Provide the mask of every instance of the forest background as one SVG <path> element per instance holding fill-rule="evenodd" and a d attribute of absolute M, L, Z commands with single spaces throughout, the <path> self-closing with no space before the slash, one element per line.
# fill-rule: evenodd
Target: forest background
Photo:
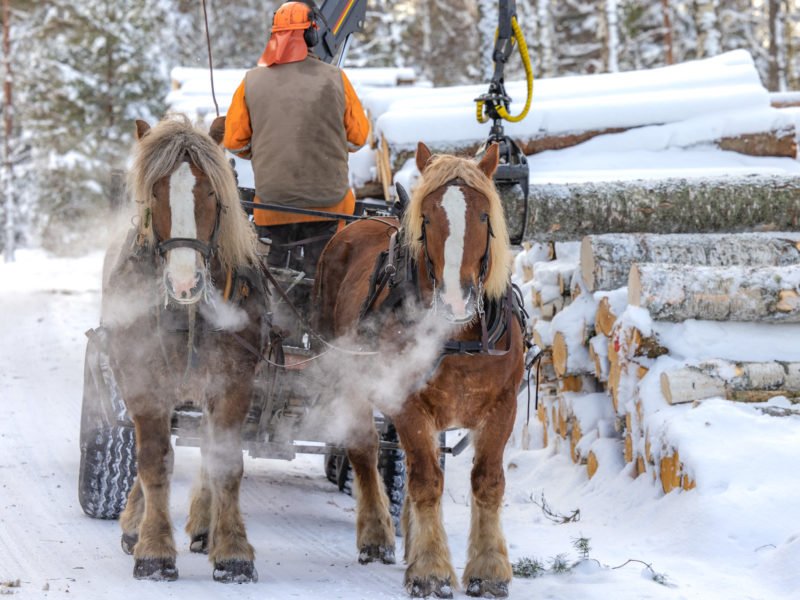
<path fill-rule="evenodd" d="M 79 240 L 93 221 L 120 200 L 125 163 L 132 141 L 134 118 L 156 121 L 163 115 L 173 66 L 205 67 L 208 63 L 201 0 L 3 0 L 2 64 L 3 149 L 0 194 L 0 247 L 40 245 L 52 250 L 81 252 Z M 800 90 L 800 0 L 517 0 L 519 19 L 527 41 L 536 77 L 553 77 L 650 68 L 705 57 L 741 47 L 751 53 L 766 87 L 772 91 Z M 345 67 L 413 67 L 419 79 L 440 86 L 488 81 L 497 15 L 497 0 L 369 0 L 365 32 L 352 44 Z M 277 0 L 206 0 L 215 68 L 246 68 L 254 65 L 265 44 Z M 507 80 L 523 77 L 521 62 L 515 57 L 506 73 Z"/>

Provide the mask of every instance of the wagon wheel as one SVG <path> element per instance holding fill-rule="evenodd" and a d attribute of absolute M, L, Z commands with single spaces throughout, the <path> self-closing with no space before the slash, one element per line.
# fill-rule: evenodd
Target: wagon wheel
<path fill-rule="evenodd" d="M 85 355 L 84 380 L 80 437 L 79 501 L 84 513 L 93 518 L 116 519 L 124 508 L 136 476 L 134 427 L 127 415 L 125 404 L 111 369 L 105 347 L 105 330 L 100 329 L 90 332 Z"/>

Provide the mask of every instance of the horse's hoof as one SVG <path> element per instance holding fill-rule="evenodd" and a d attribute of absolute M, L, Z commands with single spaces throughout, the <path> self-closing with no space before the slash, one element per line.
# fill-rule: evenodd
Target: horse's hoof
<path fill-rule="evenodd" d="M 121 537 L 121 545 L 123 552 L 129 555 L 132 555 L 136 544 L 138 541 L 138 534 L 136 533 L 131 534 L 123 533 Z"/>
<path fill-rule="evenodd" d="M 358 559 L 360 564 L 367 564 L 378 560 L 384 564 L 395 564 L 395 548 L 391 546 L 376 545 L 367 545 L 361 548 Z"/>
<path fill-rule="evenodd" d="M 198 534 L 194 535 L 191 539 L 190 546 L 190 551 L 194 553 L 208 554 L 208 532 Z"/>
<path fill-rule="evenodd" d="M 213 576 L 213 580 L 224 583 L 253 583 L 258 581 L 258 575 L 253 561 L 237 559 L 232 559 L 215 562 Z"/>
<path fill-rule="evenodd" d="M 135 560 L 134 570 L 133 574 L 135 579 L 140 579 L 158 581 L 174 581 L 178 579 L 178 571 L 176 567 L 174 558 L 140 558 Z"/>
<path fill-rule="evenodd" d="M 477 578 L 471 578 L 466 590 L 466 594 L 472 597 L 495 598 L 507 598 L 509 593 L 508 591 L 509 581 L 484 580 Z"/>
<path fill-rule="evenodd" d="M 428 577 L 426 578 L 415 578 L 406 584 L 407 590 L 411 597 L 419 598 L 423 598 L 431 596 L 438 598 L 453 599 L 453 587 L 449 578 L 445 579 L 441 579 L 434 577 Z"/>

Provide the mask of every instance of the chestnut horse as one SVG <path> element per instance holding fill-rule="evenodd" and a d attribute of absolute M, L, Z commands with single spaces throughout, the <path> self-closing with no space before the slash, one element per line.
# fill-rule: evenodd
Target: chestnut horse
<path fill-rule="evenodd" d="M 123 550 L 135 557 L 135 579 L 176 580 L 176 550 L 168 506 L 173 457 L 170 437 L 173 408 L 190 401 L 203 407 L 201 476 L 192 498 L 187 530 L 193 551 L 209 553 L 215 580 L 226 582 L 257 581 L 253 549 L 247 539 L 239 505 L 239 492 L 243 469 L 240 433 L 250 405 L 255 368 L 264 345 L 268 306 L 263 271 L 256 253 L 257 237 L 239 203 L 235 176 L 220 147 L 225 117 L 215 120 L 210 135 L 195 129 L 185 117 L 164 120 L 152 129 L 143 121 L 137 121 L 137 143 L 127 186 L 138 205 L 138 220 L 125 241 L 106 255 L 101 320 L 109 333 L 109 357 L 123 397 L 135 426 L 138 475 L 121 518 Z"/>
<path fill-rule="evenodd" d="M 398 342 L 420 316 L 410 306 L 417 305 L 433 310 L 452 324 L 452 336 L 438 360 L 432 360 L 429 379 L 411 391 L 399 407 L 382 408 L 394 422 L 407 459 L 407 494 L 401 522 L 405 539 L 405 587 L 412 596 L 450 597 L 457 583 L 442 522 L 443 473 L 439 463 L 438 432 L 450 427 L 470 428 L 474 446 L 472 520 L 467 561 L 462 580 L 470 596 L 506 597 L 512 573 L 499 515 L 505 485 L 502 457 L 515 420 L 517 392 L 523 375 L 524 337 L 510 282 L 511 256 L 502 206 L 491 178 L 498 164 L 497 146 L 492 145 L 479 162 L 445 155 L 432 156 L 426 146 L 420 142 L 415 160 L 422 176 L 405 211 L 399 236 L 389 241 L 400 223 L 389 219 L 364 220 L 348 226 L 331 239 L 320 261 L 317 280 L 318 320 L 329 336 L 356 332 L 365 343 L 378 338 L 377 347 L 386 351 L 387 361 L 396 351 Z M 377 469 L 377 439 L 370 410 L 365 410 L 362 428 L 347 442 L 357 490 L 357 544 L 360 562 L 394 562 L 394 532 Z M 408 254 L 410 277 L 381 287 L 375 266 L 384 251 L 394 255 Z M 486 326 L 491 306 L 504 315 L 492 341 Z M 364 399 L 348 398 L 345 402 L 360 403 Z M 399 274 L 402 265 L 388 269 Z"/>

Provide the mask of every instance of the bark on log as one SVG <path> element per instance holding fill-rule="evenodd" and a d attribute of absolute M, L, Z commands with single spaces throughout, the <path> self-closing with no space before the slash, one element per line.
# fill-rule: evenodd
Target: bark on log
<path fill-rule="evenodd" d="M 538 241 L 555 240 L 577 240 L 589 234 L 646 232 L 653 233 L 695 233 L 796 230 L 800 224 L 800 177 L 755 176 L 751 177 L 692 180 L 680 179 L 649 181 L 566 184 L 543 184 L 531 186 L 525 239 Z M 521 224 L 522 211 L 508 211 L 509 230 L 518 231 Z"/>
<path fill-rule="evenodd" d="M 792 397 L 800 396 L 800 362 L 744 362 L 712 361 L 661 373 L 660 381 L 662 393 L 669 404 L 677 404 L 698 401 L 713 397 L 720 397 L 730 400 L 748 402 L 761 402 L 778 395 Z"/>
<path fill-rule="evenodd" d="M 789 127 L 784 129 L 744 134 L 707 141 L 724 150 L 730 150 L 752 156 L 770 156 L 796 158 L 797 150 L 794 128 Z M 620 133 L 637 127 L 614 127 L 608 128 L 551 134 L 543 132 L 525 137 L 516 137 L 515 141 L 525 155 L 529 156 L 545 151 L 558 150 L 578 145 L 593 138 L 603 135 Z M 433 153 L 446 153 L 469 157 L 474 157 L 479 148 L 484 144 L 486 140 L 476 140 L 455 142 L 429 140 L 425 142 Z M 392 171 L 396 172 L 410 159 L 414 157 L 415 150 L 403 144 L 391 147 L 387 145 Z"/>
<path fill-rule="evenodd" d="M 636 265 L 631 268 L 628 284 L 629 305 L 646 308 L 653 319 L 679 322 L 692 319 L 711 320 L 796 323 L 800 321 L 800 265 L 773 267 L 714 267 L 656 264 L 645 263 Z"/>
<path fill-rule="evenodd" d="M 792 232 L 773 233 L 707 234 L 702 235 L 686 234 L 663 235 L 641 234 L 614 234 L 585 236 L 581 244 L 580 272 L 584 282 L 590 291 L 617 289 L 626 285 L 631 264 L 645 262 L 690 265 L 721 266 L 774 266 L 800 264 L 800 233 Z"/>

